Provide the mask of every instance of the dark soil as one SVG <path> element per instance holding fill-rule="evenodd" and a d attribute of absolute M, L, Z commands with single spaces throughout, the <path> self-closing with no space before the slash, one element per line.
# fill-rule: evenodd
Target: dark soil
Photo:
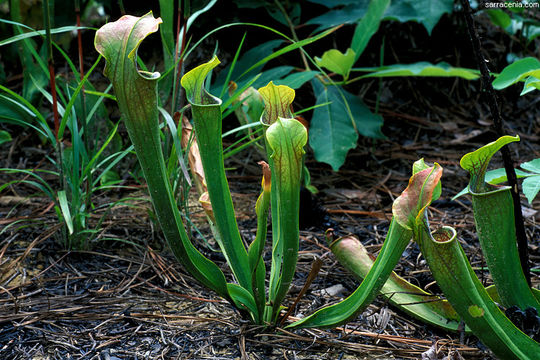
<path fill-rule="evenodd" d="M 0 203 L 0 359 L 333 359 L 419 359 L 428 349 L 437 353 L 428 359 L 491 359 L 490 352 L 473 336 L 447 333 L 420 323 L 378 299 L 356 320 L 339 329 L 287 331 L 281 328 L 263 328 L 251 325 L 226 302 L 201 286 L 186 273 L 165 247 L 161 232 L 148 215 L 150 205 L 144 189 L 106 196 L 137 198 L 129 206 L 119 205 L 106 217 L 100 239 L 90 252 L 65 252 L 58 244 L 59 226 L 47 198 L 34 197 L 32 188 L 20 185 L 2 192 Z M 413 161 L 423 157 L 429 163 L 437 162 L 444 167 L 442 198 L 430 207 L 431 225 L 451 225 L 457 229 L 470 262 L 486 285 L 491 283 L 476 238 L 470 203 L 466 197 L 451 202 L 451 197 L 465 187 L 468 175 L 458 166 L 460 157 L 494 139 L 489 111 L 478 82 L 450 79 L 399 79 L 383 81 L 380 113 L 384 116 L 386 140 L 361 139 L 339 173 L 309 157 L 307 164 L 319 193 L 315 198 L 304 192 L 303 225 L 297 274 L 284 306 L 292 304 L 303 286 L 315 259 L 323 259 L 323 267 L 307 293 L 300 301 L 289 320 L 302 317 L 323 306 L 337 302 L 358 287 L 358 282 L 341 267 L 327 247 L 324 231 L 331 226 L 337 235 L 355 234 L 373 254 L 377 254 L 385 237 L 391 216 L 391 203 L 406 186 Z M 501 91 L 501 105 L 509 133 L 521 135 L 521 142 L 510 147 L 515 164 L 540 157 L 540 112 L 535 95 L 519 96 L 519 90 Z M 260 180 L 257 151 L 249 149 L 228 160 L 229 179 L 243 236 L 248 243 L 255 235 L 254 205 L 258 195 Z M 426 59 L 398 45 L 396 30 L 417 33 L 416 24 L 385 25 L 388 45 L 394 58 L 387 63 L 446 60 L 458 66 L 475 67 L 459 15 L 455 14 L 434 31 L 435 39 L 442 39 L 443 30 L 455 29 L 463 41 L 453 40 L 444 50 L 433 46 Z M 0 146 L 0 167 L 34 168 L 45 165 L 42 160 L 47 151 L 38 147 L 32 134 L 22 131 L 10 145 Z M 411 243 L 395 271 L 413 283 L 434 292 L 438 290 L 416 246 Z M 540 284 L 540 230 L 539 199 L 531 205 L 522 200 L 529 243 L 533 287 Z M 486 23 L 480 25 L 486 50 L 496 64 L 503 63 L 504 51 L 494 45 L 502 36 Z M 354 89 L 374 109 L 378 81 L 367 81 Z M 203 252 L 225 268 L 223 257 L 208 248 L 215 244 L 194 232 L 194 238 Z M 203 235 L 210 239 L 202 210 L 193 204 L 191 215 Z M 311 101 L 308 89 L 306 95 L 299 95 L 300 107 Z M 16 175 L 2 174 L 1 183 L 15 179 Z M 459 59 L 448 55 L 458 48 Z M 105 203 L 112 199 L 102 197 L 94 201 Z M 493 166 L 500 166 L 501 160 L 496 156 Z M 371 47 L 381 40 L 378 34 Z M 340 285 L 341 291 L 328 293 Z M 129 185 L 138 185 L 132 178 Z"/>

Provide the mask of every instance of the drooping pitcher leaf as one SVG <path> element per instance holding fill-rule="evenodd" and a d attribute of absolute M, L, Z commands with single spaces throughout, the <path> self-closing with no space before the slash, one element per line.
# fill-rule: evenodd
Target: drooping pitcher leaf
<path fill-rule="evenodd" d="M 471 177 L 469 187 L 471 192 L 484 192 L 488 190 L 488 186 L 485 180 L 485 174 L 490 161 L 494 154 L 503 146 L 509 143 L 519 141 L 519 136 L 511 137 L 513 136 L 503 136 L 498 139 L 474 151 L 463 156 L 460 161 L 460 166 L 469 172 Z"/>
<path fill-rule="evenodd" d="M 113 84 L 117 101 L 146 180 L 158 220 L 168 243 L 175 256 L 196 279 L 222 296 L 230 299 L 224 275 L 216 265 L 201 254 L 191 243 L 183 225 L 181 216 L 177 207 L 166 172 L 159 134 L 157 94 L 157 80 L 159 73 L 152 74 L 138 71 L 136 62 L 137 50 L 141 42 L 150 34 L 157 31 L 161 20 L 154 18 L 151 12 L 142 17 L 124 16 L 117 21 L 106 24 L 96 32 L 95 47 L 106 58 L 105 74 Z"/>
<path fill-rule="evenodd" d="M 355 52 L 350 48 L 348 48 L 344 55 L 341 51 L 336 49 L 332 49 L 324 52 L 321 58 L 315 56 L 315 61 L 318 65 L 327 69 L 330 71 L 340 75 L 346 80 L 348 79 L 350 71 L 355 61 Z"/>
<path fill-rule="evenodd" d="M 314 31 L 320 31 L 335 26 L 343 24 L 351 24 L 355 23 L 360 19 L 365 16 L 370 0 L 344 0 L 334 1 L 322 0 L 318 1 L 310 0 L 310 2 L 315 2 L 332 9 L 321 15 L 308 20 L 305 24 L 316 24 L 320 26 Z"/>
<path fill-rule="evenodd" d="M 432 202 L 434 194 L 442 174 L 443 169 L 439 164 L 435 163 L 434 167 L 432 167 L 419 171 L 410 178 L 408 187 L 403 192 L 394 202 L 392 208 L 393 216 L 400 225 L 408 229 L 413 230 L 419 220 L 427 207 Z"/>
<path fill-rule="evenodd" d="M 295 91 L 289 87 L 284 85 L 275 86 L 273 82 L 270 82 L 264 87 L 257 90 L 262 97 L 265 105 L 265 109 L 261 119 L 262 122 L 267 125 L 271 125 L 276 122 L 279 117 L 284 118 L 292 118 L 292 113 L 290 108 L 295 96 Z"/>
<path fill-rule="evenodd" d="M 510 359 L 536 359 L 540 351 L 540 345 L 520 331 L 502 312 L 488 294 L 470 266 L 464 252 L 456 238 L 456 231 L 449 227 L 443 227 L 431 233 L 426 214 L 426 208 L 430 201 L 430 196 L 443 170 L 437 170 L 437 164 L 431 169 L 426 169 L 419 172 L 412 177 L 406 190 L 399 198 L 394 201 L 393 209 L 394 215 L 401 222 L 406 222 L 412 229 L 414 237 L 437 283 L 456 311 L 471 329 L 499 358 Z"/>
<path fill-rule="evenodd" d="M 380 294 L 386 298 L 390 303 L 401 310 L 425 323 L 450 331 L 457 331 L 459 326 L 459 317 L 448 301 L 431 294 L 416 286 L 410 283 L 392 271 L 388 279 L 380 291 Z M 371 256 L 363 245 L 360 240 L 353 236 L 347 236 L 332 243 L 330 248 L 340 263 L 355 276 L 358 280 L 362 281 L 370 271 L 374 264 L 373 256 Z"/>
<path fill-rule="evenodd" d="M 302 71 L 300 72 L 295 72 L 289 75 L 282 79 L 274 81 L 276 85 L 285 85 L 293 89 L 297 89 L 301 87 L 305 83 L 311 80 L 317 75 L 321 73 L 318 71 Z"/>

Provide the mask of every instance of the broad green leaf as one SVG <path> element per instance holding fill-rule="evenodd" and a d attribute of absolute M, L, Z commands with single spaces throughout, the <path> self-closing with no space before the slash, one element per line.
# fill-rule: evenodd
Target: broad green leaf
<path fill-rule="evenodd" d="M 275 82 L 285 77 L 291 73 L 295 68 L 291 66 L 276 66 L 278 67 L 271 68 L 262 72 L 255 82 L 251 85 L 255 88 L 259 88 L 266 85 L 271 81 Z"/>
<path fill-rule="evenodd" d="M 540 90 L 540 77 L 540 73 L 536 75 L 539 77 L 532 76 L 528 76 L 525 80 L 524 86 L 522 91 L 520 94 L 521 96 L 535 90 Z"/>
<path fill-rule="evenodd" d="M 489 190 L 489 186 L 485 183 L 485 175 L 490 161 L 492 157 L 500 148 L 509 143 L 519 141 L 519 136 L 511 137 L 513 136 L 503 136 L 495 141 L 488 144 L 473 152 L 467 154 L 462 157 L 460 161 L 460 166 L 469 172 L 471 177 L 469 185 L 470 191 L 474 193 L 481 193 Z"/>
<path fill-rule="evenodd" d="M 283 13 L 274 3 L 271 2 L 265 6 L 265 9 L 270 16 L 277 22 L 285 26 L 289 26 L 289 24 L 296 26 L 300 25 L 300 19 L 302 10 L 301 8 L 301 4 L 297 2 L 287 2 L 283 5 L 288 5 L 286 9 L 287 15 L 286 17 Z"/>
<path fill-rule="evenodd" d="M 276 51 L 270 55 L 260 60 L 243 72 L 240 76 L 241 77 L 250 71 L 268 62 L 273 59 L 278 57 L 284 54 L 315 42 L 327 36 L 336 31 L 338 27 L 334 27 L 314 36 L 298 41 L 292 43 L 292 44 L 288 45 L 283 48 Z"/>
<path fill-rule="evenodd" d="M 315 108 L 310 124 L 310 131 L 309 142 L 318 161 L 328 163 L 336 172 L 343 164 L 348 151 L 356 146 L 359 132 L 363 136 L 375 138 L 385 138 L 380 129 L 383 123 L 382 117 L 371 112 L 360 98 L 348 92 L 337 86 L 325 86 L 315 78 L 312 82 L 316 99 L 316 105 L 323 105 Z"/>
<path fill-rule="evenodd" d="M 499 26 L 504 29 L 508 28 L 511 24 L 512 20 L 510 16 L 500 9 L 490 9 L 485 11 L 488 15 L 493 24 Z"/>
<path fill-rule="evenodd" d="M 298 89 L 307 82 L 312 80 L 315 76 L 319 74 L 319 71 L 302 71 L 291 74 L 284 78 L 279 80 L 275 80 L 274 83 L 277 85 L 284 85 L 289 87 L 293 89 Z"/>
<path fill-rule="evenodd" d="M 506 172 L 504 168 L 500 168 L 498 169 L 491 170 L 487 172 L 486 171 L 485 180 L 486 182 L 490 184 L 495 185 L 500 184 L 507 181 L 507 179 Z M 522 171 L 518 169 L 515 169 L 517 178 L 521 178 L 525 177 L 530 174 L 526 172 Z"/>
<path fill-rule="evenodd" d="M 530 57 L 526 57 L 511 64 L 506 67 L 502 71 L 493 82 L 492 84 L 495 89 L 500 90 L 512 85 L 525 78 L 529 76 L 540 78 L 540 61 L 536 58 Z"/>
<path fill-rule="evenodd" d="M 157 81 L 159 73 L 139 72 L 137 66 L 137 50 L 141 42 L 150 34 L 157 31 L 161 20 L 154 18 L 151 12 L 142 17 L 124 16 L 117 21 L 106 24 L 96 32 L 95 45 L 98 52 L 104 56 L 107 61 L 104 73 L 112 82 L 117 101 L 146 180 L 158 220 L 168 243 L 175 256 L 196 279 L 222 296 L 230 299 L 224 275 L 216 265 L 200 253 L 190 241 L 182 222 L 182 218 L 172 193 L 171 185 L 168 179 L 159 136 L 159 118 L 157 92 Z"/>
<path fill-rule="evenodd" d="M 315 61 L 319 66 L 324 67 L 332 72 L 336 73 L 342 76 L 346 80 L 348 79 L 350 71 L 355 61 L 355 52 L 349 48 L 345 54 L 336 49 L 332 49 L 325 52 L 321 57 L 323 58 L 315 57 Z"/>
<path fill-rule="evenodd" d="M 422 24 L 430 34 L 435 26 L 439 21 L 442 16 L 446 13 L 450 14 L 453 10 L 454 0 L 401 0 L 399 1 L 393 1 L 387 10 L 384 17 L 387 19 L 396 20 L 402 22 L 415 21 Z"/>
<path fill-rule="evenodd" d="M 322 15 L 312 18 L 306 22 L 307 25 L 314 24 L 321 25 L 314 31 L 319 31 L 343 24 L 351 24 L 355 23 L 365 15 L 370 1 L 368 0 L 335 1 L 331 1 L 324 0 L 324 6 L 331 7 L 332 9 Z M 346 5 L 343 7 L 339 6 L 341 5 Z"/>
<path fill-rule="evenodd" d="M 527 198 L 527 199 L 530 205 L 538 194 L 540 190 L 540 174 L 528 177 L 523 181 L 522 188 L 523 192 Z"/>
<path fill-rule="evenodd" d="M 427 168 L 415 174 L 410 178 L 408 186 L 398 198 L 394 202 L 392 208 L 393 216 L 400 225 L 408 229 L 413 230 L 427 207 L 432 202 L 434 194 L 440 179 L 443 171 L 439 164 L 435 163 L 434 167 Z"/>
<path fill-rule="evenodd" d="M 523 169 L 529 171 L 533 173 L 540 174 L 540 158 L 539 158 L 526 162 L 523 163 L 519 166 Z"/>
<path fill-rule="evenodd" d="M 358 59 L 363 52 L 371 38 L 377 31 L 384 14 L 390 3 L 390 0 L 371 0 L 366 13 L 358 23 L 355 29 L 351 44 L 354 55 L 354 62 Z"/>
<path fill-rule="evenodd" d="M 470 80 L 478 79 L 479 75 L 477 70 L 465 68 L 459 68 L 453 67 L 447 63 L 443 62 L 432 64 L 428 62 L 418 62 L 411 64 L 398 64 L 386 66 L 370 68 L 363 68 L 353 69 L 353 71 L 366 71 L 371 73 L 363 75 L 359 78 L 366 78 L 375 77 L 379 78 L 388 77 L 458 77 Z"/>
<path fill-rule="evenodd" d="M 292 89 L 284 85 L 280 85 L 276 86 L 272 81 L 268 85 L 257 90 L 262 97 L 265 105 L 265 110 L 262 116 L 261 120 L 265 125 L 270 125 L 276 122 L 279 117 L 286 118 L 292 118 L 292 113 L 290 108 L 295 96 L 295 91 Z"/>
<path fill-rule="evenodd" d="M 0 145 L 7 142 L 10 142 L 12 139 L 10 135 L 7 131 L 1 130 L 0 131 Z"/>

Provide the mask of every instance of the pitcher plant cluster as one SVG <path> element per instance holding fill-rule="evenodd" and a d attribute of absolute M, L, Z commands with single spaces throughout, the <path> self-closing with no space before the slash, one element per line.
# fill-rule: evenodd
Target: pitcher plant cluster
<path fill-rule="evenodd" d="M 189 273 L 202 284 L 226 299 L 255 324 L 274 325 L 280 320 L 282 305 L 294 276 L 299 246 L 299 194 L 303 171 L 303 155 L 308 136 L 306 128 L 294 118 L 290 110 L 295 94 L 291 88 L 270 83 L 256 91 L 265 106 L 259 123 L 264 133 L 262 146 L 267 160 L 263 164 L 261 193 L 256 203 L 257 229 L 254 241 L 246 247 L 240 234 L 224 167 L 222 136 L 222 100 L 208 93 L 205 87 L 206 78 L 220 62 L 216 57 L 186 73 L 181 80 L 189 104 L 202 167 L 201 199 L 214 230 L 215 238 L 230 268 L 233 280 L 194 246 L 184 224 L 183 214 L 178 209 L 167 173 L 160 137 L 157 86 L 160 73 L 141 71 L 137 68 L 137 48 L 148 35 L 157 31 L 161 20 L 150 13 L 142 17 L 125 16 L 104 26 L 96 33 L 95 47 L 106 60 L 105 74 L 111 81 L 122 116 L 145 178 L 159 224 L 174 255 Z M 484 254 L 495 285 L 486 289 L 476 276 L 463 251 L 453 228 L 445 226 L 431 231 L 427 212 L 428 206 L 441 195 L 442 167 L 437 164 L 430 166 L 420 160 L 415 163 L 408 186 L 393 204 L 393 215 L 385 242 L 374 262 L 356 238 L 348 237 L 332 241 L 330 247 L 338 259 L 363 281 L 351 295 L 339 303 L 327 307 L 286 326 L 290 328 L 321 327 L 334 327 L 352 320 L 370 304 L 378 294 L 386 296 L 392 304 L 420 320 L 448 331 L 457 331 L 462 320 L 466 325 L 465 331 L 473 333 L 501 359 L 540 359 L 540 345 L 519 329 L 505 316 L 498 306 L 540 309 L 539 292 L 529 287 L 521 268 L 516 246 L 512 201 L 508 187 L 489 185 L 484 179 L 491 157 L 504 145 L 520 139 L 505 135 L 498 140 L 464 156 L 460 166 L 469 171 L 471 179 L 467 190 L 472 197 L 477 230 Z M 446 299 L 439 298 L 407 282 L 392 272 L 411 239 L 417 243 Z M 272 256 L 269 272 L 263 258 L 269 212 L 272 225 Z"/>

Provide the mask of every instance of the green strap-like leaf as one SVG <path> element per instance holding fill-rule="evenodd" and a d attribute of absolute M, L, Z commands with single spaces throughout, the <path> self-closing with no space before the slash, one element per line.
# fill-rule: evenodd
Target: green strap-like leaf
<path fill-rule="evenodd" d="M 212 69 L 220 63 L 215 55 L 210 61 L 195 68 L 184 75 L 181 81 L 191 106 L 192 115 L 210 200 L 214 214 L 216 225 L 221 237 L 219 244 L 227 261 L 240 285 L 245 289 L 252 293 L 252 281 L 247 252 L 241 237 L 236 220 L 233 203 L 225 172 L 223 158 L 221 104 L 221 100 L 209 94 L 204 88 L 204 81 Z"/>
<path fill-rule="evenodd" d="M 166 173 L 159 135 L 157 96 L 156 82 L 160 74 L 139 72 L 136 65 L 136 51 L 141 42 L 149 35 L 157 30 L 161 20 L 154 18 L 151 12 L 142 17 L 124 16 L 117 21 L 106 24 L 96 32 L 95 47 L 107 60 L 105 74 L 112 82 L 116 95 L 117 101 L 146 180 L 158 220 L 170 247 L 176 257 L 196 279 L 222 296 L 229 299 L 226 281 L 224 275 L 216 265 L 205 257 L 192 245 L 184 228 L 181 217 L 176 205 Z"/>

